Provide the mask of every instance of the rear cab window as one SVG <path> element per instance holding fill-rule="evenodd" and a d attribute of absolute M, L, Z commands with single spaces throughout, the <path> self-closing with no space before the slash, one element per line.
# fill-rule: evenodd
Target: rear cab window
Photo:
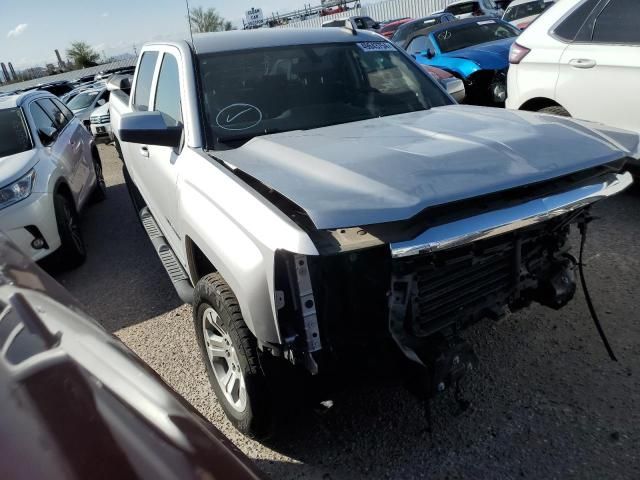
<path fill-rule="evenodd" d="M 33 147 L 24 115 L 21 109 L 17 108 L 0 109 L 0 158 L 24 152 L 32 149 Z"/>
<path fill-rule="evenodd" d="M 143 111 L 149 110 L 149 102 L 151 94 L 151 88 L 159 52 L 155 51 L 147 51 L 143 53 L 138 69 L 136 81 L 133 93 L 132 103 L 134 110 Z"/>

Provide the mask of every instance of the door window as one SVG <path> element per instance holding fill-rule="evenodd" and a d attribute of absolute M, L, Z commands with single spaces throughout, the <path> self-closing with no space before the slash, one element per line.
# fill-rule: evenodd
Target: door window
<path fill-rule="evenodd" d="M 54 122 L 43 109 L 42 107 L 35 102 L 30 105 L 30 113 L 36 127 L 37 132 L 44 146 L 49 144 L 49 139 L 44 138 L 41 131 L 45 132 L 52 129 L 57 130 Z"/>
<path fill-rule="evenodd" d="M 159 53 L 155 51 L 150 51 L 148 52 L 144 52 L 138 69 L 138 74 L 134 91 L 133 103 L 134 109 L 141 111 L 147 111 L 149 108 L 149 102 L 151 90 L 151 86 L 154 74 L 156 62 Z"/>
<path fill-rule="evenodd" d="M 63 114 L 66 118 L 68 122 L 72 120 L 74 116 L 73 114 L 66 105 L 59 100 L 57 99 L 51 99 L 58 108 Z"/>
<path fill-rule="evenodd" d="M 640 44 L 640 6 L 636 0 L 611 0 L 599 15 L 596 20 L 593 32 L 593 41 L 597 43 L 636 44 Z"/>
<path fill-rule="evenodd" d="M 178 61 L 172 54 L 164 54 L 158 79 L 155 100 L 155 110 L 163 113 L 168 124 L 174 126 L 182 123 Z"/>
<path fill-rule="evenodd" d="M 425 52 L 429 49 L 433 50 L 433 45 L 427 35 L 417 37 L 412 40 L 407 48 L 407 52 L 414 55 L 419 54 Z"/>
<path fill-rule="evenodd" d="M 61 130 L 67 125 L 68 121 L 64 114 L 59 108 L 54 105 L 51 99 L 43 99 L 36 102 L 47 114 L 53 120 L 54 126 L 57 130 Z"/>

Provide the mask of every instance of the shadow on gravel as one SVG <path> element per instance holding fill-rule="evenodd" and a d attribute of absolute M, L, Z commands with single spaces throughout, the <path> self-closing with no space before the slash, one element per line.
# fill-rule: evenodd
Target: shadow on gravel
<path fill-rule="evenodd" d="M 147 320 L 171 310 L 182 304 L 136 216 L 124 182 L 108 187 L 107 198 L 104 202 L 89 206 L 82 214 L 82 229 L 88 252 L 85 264 L 72 272 L 50 272 L 85 306 L 88 313 L 95 318 L 110 332 Z"/>

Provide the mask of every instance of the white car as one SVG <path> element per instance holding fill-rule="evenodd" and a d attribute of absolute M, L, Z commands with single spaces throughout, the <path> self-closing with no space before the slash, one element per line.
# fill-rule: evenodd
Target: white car
<path fill-rule="evenodd" d="M 489 16 L 502 17 L 503 12 L 496 4 L 493 0 L 462 0 L 449 4 L 444 10 L 445 13 L 449 13 L 453 15 L 458 19 L 469 18 L 475 16 Z"/>
<path fill-rule="evenodd" d="M 523 30 L 529 26 L 539 15 L 554 4 L 556 0 L 514 0 L 508 7 L 502 17 L 502 20 L 510 23 L 520 29 Z"/>
<path fill-rule="evenodd" d="M 96 143 L 107 143 L 113 140 L 113 136 L 111 127 L 110 118 L 109 103 L 107 103 L 97 108 L 91 113 L 90 120 L 90 129 Z"/>
<path fill-rule="evenodd" d="M 23 252 L 34 260 L 40 260 L 55 252 L 62 267 L 69 268 L 80 264 L 85 260 L 86 252 L 78 221 L 78 214 L 91 198 L 98 200 L 104 199 L 106 192 L 99 155 L 92 137 L 67 107 L 55 96 L 46 92 L 33 91 L 0 98 L 0 228 Z"/>
<path fill-rule="evenodd" d="M 77 117 L 87 130 L 90 130 L 90 115 L 96 108 L 105 105 L 109 100 L 109 96 L 110 92 L 106 89 L 106 86 L 101 86 L 99 87 L 85 90 L 78 94 L 66 104 L 68 108 L 72 110 L 73 114 Z"/>
<path fill-rule="evenodd" d="M 550 8 L 522 33 L 511 48 L 507 85 L 508 89 L 507 108 L 551 113 L 579 118 L 640 132 L 640 9 L 636 0 L 562 0 Z"/>

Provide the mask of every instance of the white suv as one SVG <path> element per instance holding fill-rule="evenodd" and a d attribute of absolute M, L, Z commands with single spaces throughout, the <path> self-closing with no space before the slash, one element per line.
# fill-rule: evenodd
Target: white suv
<path fill-rule="evenodd" d="M 584 119 L 640 132 L 640 37 L 640 5 L 638 0 L 562 0 L 550 8 L 525 30 L 511 48 L 510 57 L 511 65 L 508 74 L 508 97 L 506 103 L 507 108 L 535 111 L 542 111 Z"/>
<path fill-rule="evenodd" d="M 5 232 L 21 250 L 35 260 L 40 260 L 55 252 L 62 266 L 69 268 L 78 265 L 84 261 L 86 253 L 78 222 L 78 213 L 91 197 L 98 201 L 104 199 L 106 192 L 99 155 L 91 135 L 65 105 L 56 97 L 46 92 L 35 91 L 0 98 L 0 230 Z"/>

